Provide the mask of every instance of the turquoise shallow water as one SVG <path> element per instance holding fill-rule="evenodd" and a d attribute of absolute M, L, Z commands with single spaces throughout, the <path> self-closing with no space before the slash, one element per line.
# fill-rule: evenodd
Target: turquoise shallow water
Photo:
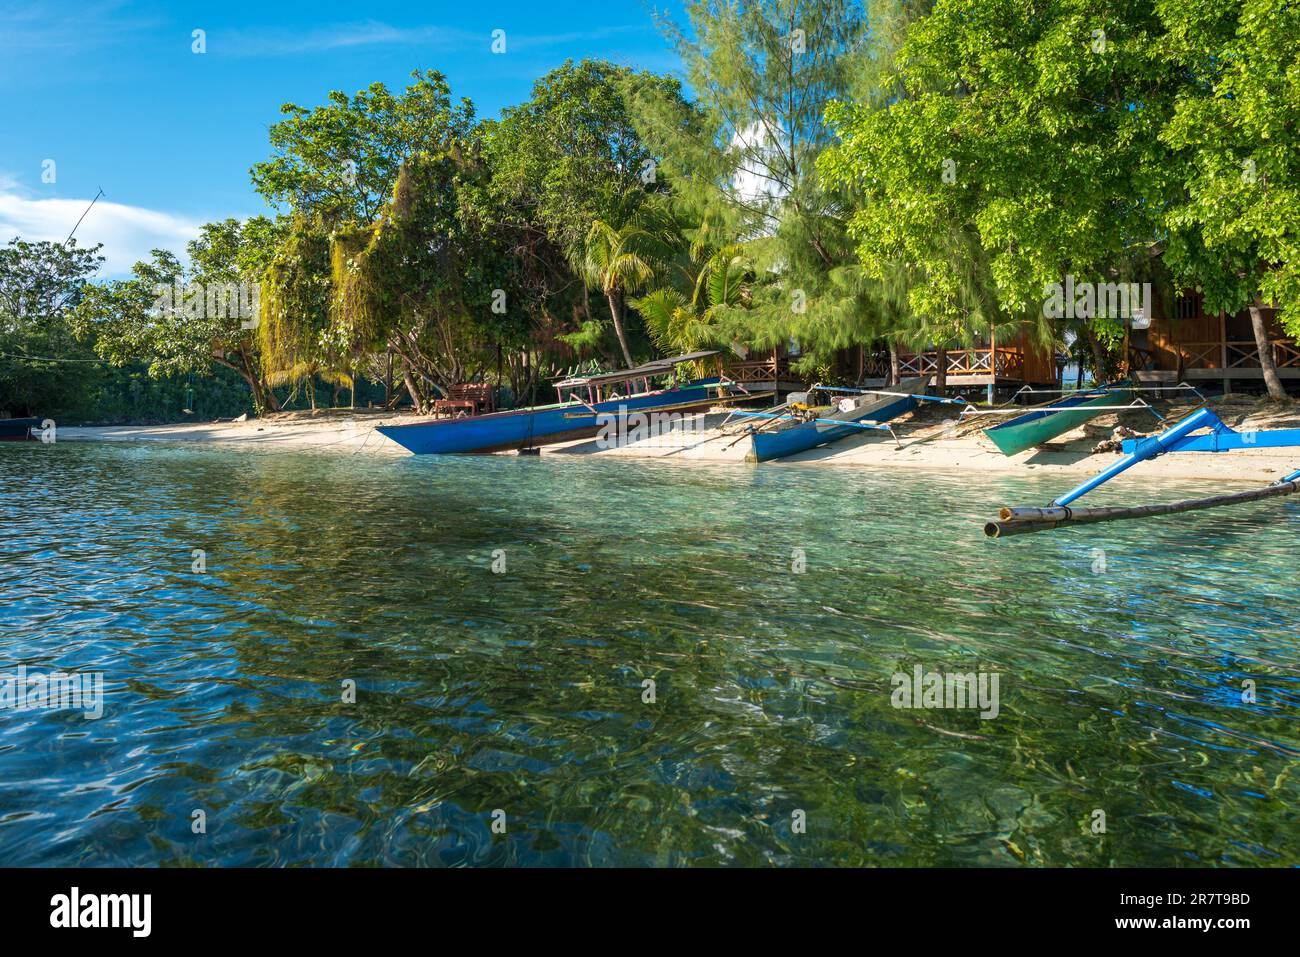
<path fill-rule="evenodd" d="M 1300 662 L 1295 565 L 1300 503 L 1278 500 L 1193 516 L 991 541 L 980 530 L 998 504 L 1042 504 L 1063 490 L 1059 481 L 795 467 L 718 467 L 578 458 L 406 458 L 65 443 L 0 448 L 0 670 L 103 672 L 104 717 L 91 722 L 70 711 L 0 709 L 0 860 L 7 864 L 442 865 L 475 864 L 717 865 L 1294 865 L 1300 863 Z M 923 669 L 999 675 L 999 714 L 893 708 L 891 674 Z M 1155 488 L 1133 475 L 1095 501 L 1146 501 L 1198 488 Z M 206 552 L 207 573 L 192 572 L 192 550 Z M 206 813 L 206 834 L 193 834 L 193 811 Z M 356 704 L 340 700 L 347 680 L 357 682 Z M 1092 833 L 1095 810 L 1105 812 L 1105 834 Z M 1256 682 L 1257 700 L 1241 700 L 1245 680 Z"/>

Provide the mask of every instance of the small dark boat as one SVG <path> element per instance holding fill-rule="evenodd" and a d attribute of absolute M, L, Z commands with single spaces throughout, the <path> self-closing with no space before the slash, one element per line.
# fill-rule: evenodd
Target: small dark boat
<path fill-rule="evenodd" d="M 32 430 L 41 428 L 41 420 L 37 418 L 15 418 L 13 419 L 0 419 L 0 441 L 24 441 L 33 439 Z"/>

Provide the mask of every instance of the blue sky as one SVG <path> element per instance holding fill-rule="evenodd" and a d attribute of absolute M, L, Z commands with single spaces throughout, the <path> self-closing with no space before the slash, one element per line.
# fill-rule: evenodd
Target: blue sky
<path fill-rule="evenodd" d="M 399 89 L 415 68 L 432 68 L 446 73 L 455 95 L 472 98 L 481 116 L 496 116 L 501 108 L 527 99 L 534 80 L 568 58 L 598 57 L 657 72 L 674 72 L 680 64 L 652 23 L 651 6 L 641 0 L 498 0 L 474 2 L 151 3 L 0 0 L 0 187 L 0 243 L 19 233 L 28 239 L 63 239 L 100 187 L 106 192 L 76 233 L 80 241 L 105 243 L 105 277 L 122 275 L 154 245 L 179 250 L 202 221 L 265 211 L 249 183 L 248 168 L 269 155 L 267 132 L 285 101 L 312 107 L 334 88 L 353 93 L 377 80 Z M 496 28 L 506 31 L 507 53 L 491 53 L 491 35 Z M 205 30 L 207 53 L 198 56 L 191 50 L 193 29 Z M 54 183 L 41 181 L 44 161 L 54 160 Z M 667 5 L 679 17 L 679 3 Z"/>

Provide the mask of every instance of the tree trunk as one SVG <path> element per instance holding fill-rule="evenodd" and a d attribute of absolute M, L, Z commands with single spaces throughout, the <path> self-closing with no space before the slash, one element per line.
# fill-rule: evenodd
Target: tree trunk
<path fill-rule="evenodd" d="M 409 367 L 403 369 L 403 381 L 407 390 L 411 397 L 416 412 L 419 414 L 424 412 L 424 404 L 422 396 L 411 374 Z"/>
<path fill-rule="evenodd" d="M 947 382 L 947 369 L 948 367 L 946 346 L 938 346 L 936 349 L 936 369 L 935 385 L 937 392 L 941 395 L 946 388 Z"/>
<path fill-rule="evenodd" d="M 623 297 L 620 290 L 610 290 L 607 294 L 616 334 L 623 354 L 626 368 L 632 368 L 633 364 L 624 329 L 622 314 Z"/>
<path fill-rule="evenodd" d="M 889 350 L 890 360 L 889 386 L 897 386 L 901 384 L 901 368 L 899 355 L 896 343 L 890 341 L 888 346 Z"/>
<path fill-rule="evenodd" d="M 277 412 L 281 411 L 281 406 L 278 399 L 274 395 L 273 389 L 259 378 L 251 380 L 252 387 L 255 395 L 261 394 L 260 403 L 265 410 L 272 412 Z"/>
<path fill-rule="evenodd" d="M 236 353 L 239 359 L 239 364 L 232 362 L 220 353 L 214 352 L 213 359 L 219 364 L 236 372 L 248 385 L 253 398 L 256 412 L 260 415 L 264 411 L 276 412 L 280 410 L 279 404 L 272 391 L 258 374 L 249 356 L 242 345 Z"/>
<path fill-rule="evenodd" d="M 1124 318 L 1124 337 L 1121 358 L 1121 378 L 1128 380 L 1131 371 L 1130 364 L 1131 328 L 1132 322 L 1131 318 Z"/>
<path fill-rule="evenodd" d="M 1100 386 L 1104 384 L 1106 351 L 1090 326 L 1085 321 L 1084 332 L 1093 354 L 1095 367 L 1095 385 Z"/>
<path fill-rule="evenodd" d="M 1285 399 L 1287 394 L 1280 378 L 1273 358 L 1261 302 L 1257 300 L 1249 309 L 1252 327 L 1259 354 L 1261 368 L 1268 395 L 1272 398 Z"/>

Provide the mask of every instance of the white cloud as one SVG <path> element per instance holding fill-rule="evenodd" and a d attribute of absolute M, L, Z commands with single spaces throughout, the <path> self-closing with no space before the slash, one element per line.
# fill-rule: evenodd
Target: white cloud
<path fill-rule="evenodd" d="M 781 151 L 788 147 L 788 138 L 778 122 L 775 136 L 767 124 L 757 121 L 733 134 L 729 149 L 737 155 L 738 167 L 733 175 L 732 186 L 745 202 L 753 204 L 777 204 L 788 194 L 788 189 L 772 172 L 772 167 L 780 163 Z"/>
<path fill-rule="evenodd" d="M 357 23 L 328 24 L 307 29 L 273 28 L 244 29 L 211 34 L 208 38 L 208 53 L 220 53 L 238 57 L 269 57 L 313 53 L 364 46 L 419 46 L 428 51 L 443 52 L 462 50 L 475 51 L 486 54 L 492 41 L 491 30 L 471 31 L 459 28 L 424 25 L 398 27 L 379 21 L 370 20 Z M 549 35 L 516 34 L 505 26 L 508 50 L 526 50 L 605 39 L 624 34 L 649 32 L 654 28 L 649 25 L 626 25 Z"/>
<path fill-rule="evenodd" d="M 74 13 L 57 4 L 34 2 L 7 2 L 0 0 L 0 52 L 5 60 L 18 57 L 37 58 L 65 55 L 76 55 L 94 48 L 128 42 L 144 31 L 158 26 L 158 20 L 143 18 L 126 9 L 127 5 L 117 0 L 81 4 Z"/>
<path fill-rule="evenodd" d="M 427 26 L 404 28 L 394 27 L 378 21 L 367 21 L 362 23 L 329 25 L 308 29 L 266 28 L 231 31 L 209 37 L 209 51 L 244 57 L 257 57 L 316 53 L 352 47 L 380 45 L 421 45 L 432 49 L 445 50 L 483 38 L 460 30 Z"/>
<path fill-rule="evenodd" d="M 184 259 L 185 244 L 197 235 L 202 223 L 174 214 L 110 202 L 101 197 L 76 230 L 77 244 L 85 248 L 102 242 L 100 253 L 105 259 L 100 276 L 104 278 L 119 278 L 128 274 L 135 262 L 149 258 L 152 248 L 169 249 Z M 46 240 L 63 243 L 86 209 L 91 199 L 31 199 L 20 195 L 0 178 L 0 243 L 6 243 L 15 236 L 31 241 Z"/>

